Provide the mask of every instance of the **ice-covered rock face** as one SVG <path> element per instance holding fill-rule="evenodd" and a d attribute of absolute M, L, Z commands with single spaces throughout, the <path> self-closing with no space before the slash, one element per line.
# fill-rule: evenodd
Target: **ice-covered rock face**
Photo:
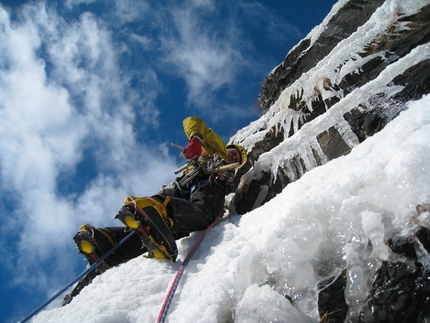
<path fill-rule="evenodd" d="M 263 82 L 260 97 L 263 115 L 260 119 L 237 133 L 230 141 L 242 144 L 248 150 L 250 163 L 240 171 L 242 176 L 233 204 L 237 212 L 243 214 L 271 199 L 290 183 L 298 179 L 310 170 L 348 153 L 356 146 L 382 129 L 404 109 L 407 101 L 419 99 L 430 91 L 430 2 L 426 0 L 414 0 L 410 1 L 390 0 L 383 1 L 341 0 L 333 8 L 322 24 L 314 28 L 306 38 L 290 51 L 283 62 L 273 70 Z"/>
<path fill-rule="evenodd" d="M 304 39 L 288 54 L 283 62 L 272 71 L 262 83 L 261 93 L 259 97 L 264 113 L 275 103 L 282 91 L 293 84 L 300 76 L 316 66 L 320 61 L 330 53 L 338 43 L 351 35 L 360 26 L 364 24 L 375 11 L 385 1 L 381 0 L 374 1 L 351 1 L 347 3 L 337 11 L 331 13 L 326 20 L 326 24 L 322 24 L 316 32 L 318 37 L 310 37 L 313 33 Z"/>
<path fill-rule="evenodd" d="M 237 191 L 233 199 L 231 210 L 244 214 L 264 204 L 282 191 L 289 184 L 296 181 L 309 171 L 349 153 L 367 139 L 383 129 L 414 101 L 430 93 L 430 0 L 345 1 L 341 0 L 334 7 L 322 24 L 313 29 L 309 35 L 297 45 L 263 82 L 260 97 L 262 108 L 261 118 L 238 132 L 230 141 L 244 145 L 249 152 L 248 165 L 241 170 Z M 362 229 L 349 237 L 366 237 L 357 249 L 357 240 L 343 244 L 342 251 L 344 266 L 339 266 L 337 274 L 317 282 L 319 315 L 322 322 L 343 322 L 346 317 L 356 322 L 426 322 L 429 318 L 429 309 L 430 272 L 429 268 L 430 230 L 420 224 L 428 221 L 428 206 L 417 206 L 416 225 L 406 225 L 390 232 L 384 227 L 383 214 L 375 211 L 358 212 L 360 201 L 352 199 L 341 207 L 344 213 L 337 224 L 328 223 L 339 229 L 337 234 Z M 268 292 L 260 297 L 279 302 L 279 307 L 287 308 L 291 305 Z M 243 315 L 248 300 L 246 296 L 237 306 L 237 314 Z M 403 154 L 410 156 L 419 153 L 410 148 Z M 322 241 L 319 249 L 325 250 L 330 243 Z M 310 206 L 314 201 L 316 195 L 309 198 Z M 345 219 L 353 214 L 351 223 Z M 384 154 L 385 147 L 380 147 L 380 153 Z M 380 263 L 374 259 L 390 260 Z M 369 164 L 369 178 L 373 172 Z M 400 185 L 392 190 L 402 189 Z M 370 195 L 379 196 L 376 191 Z M 299 216 L 304 217 L 305 209 Z M 296 302 L 295 307 L 303 306 Z M 334 173 L 329 176 L 340 176 Z"/>

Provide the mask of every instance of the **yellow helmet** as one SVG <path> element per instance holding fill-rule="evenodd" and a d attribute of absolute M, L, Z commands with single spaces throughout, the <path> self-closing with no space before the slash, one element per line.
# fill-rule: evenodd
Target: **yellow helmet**
<path fill-rule="evenodd" d="M 242 167 L 246 162 L 247 160 L 247 153 L 243 146 L 236 144 L 229 144 L 228 146 L 227 144 L 227 149 L 229 148 L 233 148 L 237 149 L 240 153 L 241 158 L 240 165 L 238 168 Z"/>

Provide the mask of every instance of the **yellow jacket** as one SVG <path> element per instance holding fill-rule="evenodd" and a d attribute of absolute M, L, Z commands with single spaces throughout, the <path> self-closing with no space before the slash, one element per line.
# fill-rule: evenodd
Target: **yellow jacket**
<path fill-rule="evenodd" d="M 226 144 L 222 138 L 215 132 L 207 126 L 205 122 L 197 117 L 187 117 L 183 122 L 183 126 L 185 133 L 189 140 L 193 135 L 200 134 L 203 138 L 202 147 L 204 152 L 212 156 L 215 153 L 221 158 L 227 161 L 228 159 Z"/>

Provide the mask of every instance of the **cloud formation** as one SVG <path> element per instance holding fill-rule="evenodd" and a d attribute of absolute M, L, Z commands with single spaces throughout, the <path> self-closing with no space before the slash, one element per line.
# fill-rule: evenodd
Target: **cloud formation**
<path fill-rule="evenodd" d="M 246 63 L 240 52 L 236 47 L 239 43 L 239 39 L 235 39 L 233 35 L 218 35 L 204 26 L 203 22 L 205 15 L 198 11 L 202 11 L 202 6 L 207 4 L 198 2 L 195 7 L 188 7 L 176 10 L 172 13 L 175 29 L 179 37 L 175 35 L 163 40 L 163 44 L 167 51 L 171 53 L 167 58 L 168 62 L 176 68 L 185 80 L 189 90 L 187 98 L 191 104 L 201 108 L 207 108 L 213 101 L 214 93 L 231 84 L 234 80 L 235 75 L 242 65 Z M 204 8 L 214 14 L 211 4 Z M 234 25 L 224 27 L 234 29 Z"/>
<path fill-rule="evenodd" d="M 20 281 L 45 286 L 46 278 L 43 272 L 38 272 L 36 264 L 47 262 L 65 262 L 71 246 L 70 239 L 80 224 L 88 221 L 96 225 L 114 225 L 113 212 L 120 207 L 125 197 L 132 193 L 139 192 L 143 195 L 153 194 L 155 186 L 170 181 L 172 172 L 166 171 L 176 169 L 175 161 L 167 155 L 167 150 L 138 142 L 133 129 L 136 116 L 134 108 L 139 107 L 139 115 L 152 125 L 158 114 L 155 105 L 150 103 L 156 99 L 157 93 L 152 86 L 152 93 L 145 95 L 129 88 L 129 77 L 121 72 L 119 60 L 120 52 L 112 40 L 110 32 L 95 17 L 88 13 L 81 15 L 79 21 L 67 22 L 44 3 L 26 6 L 20 13 L 20 20 L 12 22 L 7 11 L 0 8 L 0 24 L 3 31 L 0 35 L 0 138 L 1 190 L 6 193 L 1 195 L 2 210 L 13 210 L 13 214 L 2 218 L 2 229 L 6 231 L 4 239 L 9 238 L 7 228 L 15 227 L 19 222 L 20 232 L 9 232 L 15 237 L 16 245 L 5 248 L 1 253 L 16 254 L 16 263 L 9 264 L 21 271 Z M 78 169 L 91 168 L 95 175 L 86 182 L 77 181 Z M 71 181 L 75 183 L 74 190 L 69 190 Z M 137 101 L 146 101 L 147 105 L 141 105 Z M 70 278 L 70 272 L 64 272 Z"/>

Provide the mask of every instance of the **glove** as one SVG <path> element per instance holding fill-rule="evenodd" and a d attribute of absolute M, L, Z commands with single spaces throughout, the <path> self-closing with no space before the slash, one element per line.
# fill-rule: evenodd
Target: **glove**
<path fill-rule="evenodd" d="M 201 155 L 202 151 L 202 140 L 201 138 L 197 136 L 193 136 L 189 141 L 187 146 L 183 151 L 183 153 L 186 159 L 193 159 L 197 158 Z"/>

